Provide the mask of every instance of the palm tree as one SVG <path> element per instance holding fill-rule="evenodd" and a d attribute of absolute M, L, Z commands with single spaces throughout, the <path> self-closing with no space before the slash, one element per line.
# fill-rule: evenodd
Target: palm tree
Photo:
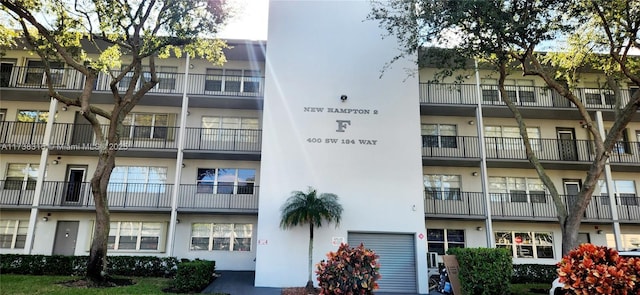
<path fill-rule="evenodd" d="M 318 196 L 317 192 L 314 188 L 309 187 L 307 192 L 297 191 L 293 191 L 281 209 L 282 212 L 280 226 L 284 229 L 288 229 L 300 225 L 309 224 L 309 238 L 308 261 L 309 272 L 306 288 L 313 291 L 312 270 L 312 257 L 313 247 L 314 227 L 321 227 L 323 221 L 334 222 L 338 226 L 340 222 L 343 210 L 342 206 L 338 203 L 338 196 L 331 193 L 323 193 Z"/>

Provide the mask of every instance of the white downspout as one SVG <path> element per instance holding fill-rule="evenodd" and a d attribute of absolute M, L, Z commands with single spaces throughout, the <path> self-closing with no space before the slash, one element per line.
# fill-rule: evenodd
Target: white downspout
<path fill-rule="evenodd" d="M 477 130 L 479 142 L 479 148 L 481 164 L 481 177 L 482 191 L 485 198 L 486 214 L 485 224 L 487 244 L 487 248 L 494 248 L 494 242 L 492 226 L 492 220 L 491 199 L 488 190 L 489 185 L 488 180 L 485 142 L 482 105 L 482 90 L 480 84 L 480 77 L 477 60 L 474 59 L 475 67 L 475 74 L 477 93 L 476 119 L 477 123 Z"/>
<path fill-rule="evenodd" d="M 50 142 L 58 102 L 56 98 L 51 98 L 48 116 L 44 135 L 41 147 L 42 150 L 39 164 L 38 173 L 30 215 L 27 233 L 24 250 L 25 254 L 30 255 L 32 251 L 37 221 L 38 221 L 38 209 L 43 188 L 45 175 L 46 175 L 47 163 L 49 152 L 48 145 Z"/>
<path fill-rule="evenodd" d="M 609 199 L 613 224 L 613 229 L 616 247 L 617 250 L 620 251 L 623 245 L 621 237 L 621 232 L 617 207 L 617 203 L 616 196 L 617 192 L 615 190 L 609 159 L 607 159 L 604 169 L 605 180 L 609 197 Z M 601 111 L 596 111 L 596 121 L 599 133 L 602 138 L 606 138 L 603 120 Z"/>
<path fill-rule="evenodd" d="M 177 149 L 177 156 L 175 166 L 175 175 L 172 196 L 171 215 L 167 243 L 167 256 L 172 257 L 174 253 L 175 236 L 177 220 L 177 211 L 180 188 L 183 161 L 184 157 L 184 147 L 186 132 L 186 118 L 188 114 L 188 99 L 187 95 L 188 79 L 190 63 L 190 57 L 188 52 L 186 56 L 182 103 L 178 136 Z"/>

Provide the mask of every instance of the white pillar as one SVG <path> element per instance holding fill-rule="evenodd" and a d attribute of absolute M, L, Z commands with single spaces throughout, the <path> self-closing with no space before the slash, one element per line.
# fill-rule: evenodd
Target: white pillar
<path fill-rule="evenodd" d="M 24 249 L 24 253 L 28 255 L 31 254 L 36 227 L 36 224 L 38 220 L 38 209 L 43 187 L 49 152 L 48 143 L 49 145 L 58 101 L 54 98 L 51 98 L 48 116 L 44 135 L 41 147 L 42 150 L 38 170 L 38 175 L 34 192 L 34 197 L 30 214 L 28 229 Z"/>
<path fill-rule="evenodd" d="M 617 250 L 621 250 L 623 243 L 621 239 L 621 232 L 618 213 L 617 208 L 617 202 L 616 197 L 617 193 L 615 190 L 609 159 L 607 159 L 604 169 L 604 175 L 610 202 L 611 213 L 613 224 L 613 229 L 616 247 Z M 596 121 L 599 133 L 602 138 L 605 138 L 605 132 L 603 120 L 601 111 L 596 111 Z"/>
<path fill-rule="evenodd" d="M 177 210 L 181 179 L 182 169 L 184 154 L 184 145 L 186 133 L 186 118 L 188 114 L 188 100 L 187 93 L 190 58 L 189 54 L 187 53 L 185 64 L 185 72 L 184 79 L 182 103 L 178 136 L 177 149 L 177 156 L 175 164 L 175 175 L 172 196 L 171 215 L 167 243 L 167 256 L 173 256 L 174 254 L 175 235 L 177 220 Z"/>
<path fill-rule="evenodd" d="M 477 60 L 474 60 L 475 64 L 475 73 L 477 92 L 477 96 L 476 117 L 479 149 L 481 164 L 480 162 L 482 191 L 485 198 L 486 214 L 485 222 L 487 245 L 488 248 L 493 248 L 495 243 L 494 242 L 492 227 L 492 220 L 491 199 L 488 190 L 488 178 L 486 158 L 486 150 L 484 134 L 484 129 L 482 107 L 482 92 L 480 84 L 480 77 Z"/>

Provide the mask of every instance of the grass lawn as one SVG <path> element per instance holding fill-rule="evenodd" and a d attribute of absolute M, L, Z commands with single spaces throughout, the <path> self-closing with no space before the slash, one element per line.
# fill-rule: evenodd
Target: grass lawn
<path fill-rule="evenodd" d="M 545 284 L 547 283 L 532 283 L 530 284 L 511 284 L 511 294 L 526 295 L 544 294 L 548 294 L 549 290 L 551 287 L 551 283 Z"/>
<path fill-rule="evenodd" d="M 0 277 L 0 295 L 35 294 L 67 294 L 69 295 L 82 294 L 171 294 L 165 293 L 161 290 L 168 287 L 172 279 L 160 278 L 139 278 L 137 277 L 131 278 L 135 283 L 134 285 L 108 288 L 93 288 L 67 287 L 58 283 L 78 279 L 78 277 L 64 276 L 38 276 L 22 275 L 2 274 Z"/>

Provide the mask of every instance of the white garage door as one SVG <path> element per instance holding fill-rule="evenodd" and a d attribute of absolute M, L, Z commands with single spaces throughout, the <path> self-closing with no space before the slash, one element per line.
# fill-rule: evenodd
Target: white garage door
<path fill-rule="evenodd" d="M 356 247 L 363 243 L 365 247 L 374 250 L 379 257 L 381 279 L 377 280 L 380 287 L 379 292 L 388 292 L 417 293 L 416 279 L 415 244 L 413 235 L 409 234 L 385 234 L 363 233 L 348 233 L 348 244 L 352 247 Z"/>

